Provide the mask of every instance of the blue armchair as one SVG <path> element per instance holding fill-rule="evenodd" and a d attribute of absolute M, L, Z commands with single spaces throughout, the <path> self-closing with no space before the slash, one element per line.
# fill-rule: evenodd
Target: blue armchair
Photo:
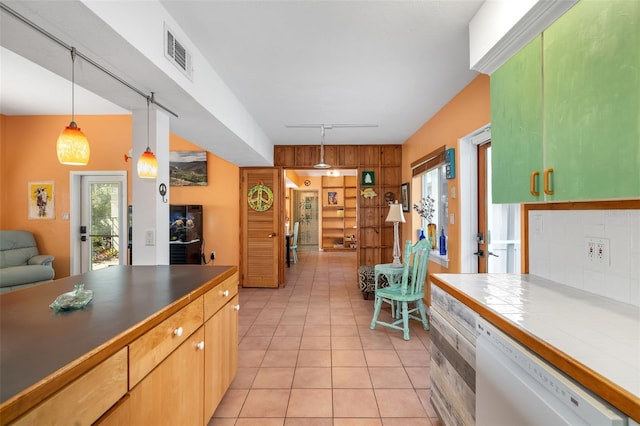
<path fill-rule="evenodd" d="M 32 233 L 28 231 L 16 230 L 0 230 L 0 293 L 6 292 L 45 281 L 49 281 L 54 278 L 55 274 L 52 264 L 54 257 L 49 255 L 40 255 L 34 238 Z"/>

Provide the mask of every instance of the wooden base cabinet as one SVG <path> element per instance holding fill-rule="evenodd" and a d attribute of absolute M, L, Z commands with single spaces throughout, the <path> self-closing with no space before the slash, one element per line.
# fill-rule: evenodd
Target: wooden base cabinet
<path fill-rule="evenodd" d="M 430 369 L 431 391 L 431 401 L 443 425 L 475 425 L 475 360 L 477 333 L 475 329 L 477 314 L 437 286 L 431 285 L 431 297 L 432 303 L 430 311 L 431 341 L 430 351 L 431 355 Z"/>
<path fill-rule="evenodd" d="M 203 415 L 203 402 L 202 391 L 204 384 L 204 330 L 202 326 L 136 386 L 131 390 L 129 402 L 131 406 L 130 413 L 131 417 L 130 424 L 135 425 L 197 425 L 204 424 Z"/>
<path fill-rule="evenodd" d="M 225 305 L 210 319 L 205 324 L 204 329 L 206 346 L 205 351 L 204 392 L 204 416 L 205 424 L 213 415 L 217 407 L 231 383 L 237 371 L 238 347 L 238 295 Z"/>

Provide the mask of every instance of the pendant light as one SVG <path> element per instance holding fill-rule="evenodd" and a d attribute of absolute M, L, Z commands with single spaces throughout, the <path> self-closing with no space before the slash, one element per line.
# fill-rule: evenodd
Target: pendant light
<path fill-rule="evenodd" d="M 72 67 L 72 118 L 70 124 L 61 133 L 58 138 L 56 146 L 57 156 L 60 163 L 68 165 L 85 165 L 89 162 L 90 148 L 87 138 L 78 127 L 75 121 L 74 109 L 75 65 L 76 50 L 73 46 L 71 49 Z"/>
<path fill-rule="evenodd" d="M 325 163 L 324 158 L 324 143 L 325 131 L 325 127 L 326 126 L 322 125 L 320 127 L 321 131 L 321 135 L 320 156 L 320 162 L 314 165 L 313 167 L 317 169 L 326 169 L 331 168 L 331 165 Z"/>
<path fill-rule="evenodd" d="M 140 178 L 154 179 L 157 177 L 158 169 L 158 162 L 156 157 L 150 149 L 149 144 L 149 128 L 150 124 L 149 113 L 151 99 L 153 99 L 153 93 L 152 91 L 151 98 L 147 97 L 147 146 L 145 152 L 143 152 L 138 160 L 137 165 L 137 171 Z"/>

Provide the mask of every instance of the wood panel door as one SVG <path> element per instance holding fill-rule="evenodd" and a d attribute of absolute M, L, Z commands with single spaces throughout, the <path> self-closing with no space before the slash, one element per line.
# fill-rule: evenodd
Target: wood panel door
<path fill-rule="evenodd" d="M 241 234 L 241 272 L 240 282 L 243 287 L 266 287 L 277 288 L 279 284 L 280 270 L 284 265 L 283 261 L 285 238 L 281 231 L 284 192 L 282 188 L 282 170 L 275 168 L 242 168 L 241 173 L 241 194 L 240 201 L 241 222 L 240 226 Z M 267 199 L 267 188 L 271 193 L 272 203 L 267 209 L 263 200 L 262 207 L 257 209 L 250 207 L 249 198 L 261 197 Z M 264 191 L 251 191 L 259 185 L 266 187 Z"/>

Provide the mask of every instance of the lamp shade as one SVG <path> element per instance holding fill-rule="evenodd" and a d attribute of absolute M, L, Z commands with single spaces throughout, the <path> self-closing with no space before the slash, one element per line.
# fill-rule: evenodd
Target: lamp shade
<path fill-rule="evenodd" d="M 405 223 L 405 219 L 402 210 L 402 206 L 400 203 L 399 205 L 397 201 L 395 203 L 391 204 L 389 204 L 390 209 L 388 215 L 386 219 L 386 222 L 394 222 Z"/>
<path fill-rule="evenodd" d="M 137 163 L 137 170 L 139 178 L 144 178 L 153 179 L 157 177 L 158 171 L 158 162 L 155 156 L 148 146 L 145 151 L 141 155 Z"/>
<path fill-rule="evenodd" d="M 88 164 L 90 153 L 90 147 L 86 137 L 73 120 L 61 133 L 57 140 L 56 148 L 58 160 L 61 164 L 74 165 L 84 165 Z"/>

